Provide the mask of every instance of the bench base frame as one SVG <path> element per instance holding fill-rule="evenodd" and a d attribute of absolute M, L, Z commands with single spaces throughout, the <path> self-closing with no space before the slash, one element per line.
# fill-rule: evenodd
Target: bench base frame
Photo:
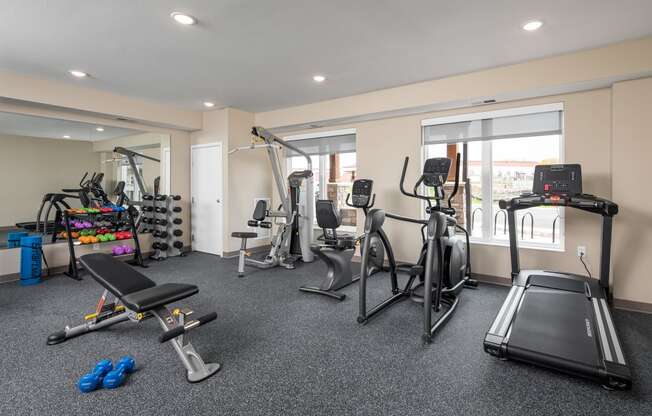
<path fill-rule="evenodd" d="M 47 345 L 55 345 L 63 342 L 71 338 L 104 328 L 129 320 L 136 322 L 140 322 L 151 317 L 156 317 L 163 329 L 167 331 L 184 325 L 186 316 L 190 315 L 193 311 L 178 311 L 172 312 L 165 306 L 158 307 L 150 311 L 144 313 L 132 311 L 121 304 L 116 297 L 113 303 L 107 305 L 106 301 L 110 294 L 106 289 L 98 302 L 95 313 L 88 315 L 85 323 L 74 327 L 66 326 L 64 330 L 53 333 L 47 338 Z M 189 341 L 187 334 L 182 334 L 168 341 L 176 351 L 187 372 L 186 377 L 189 382 L 196 383 L 205 380 L 220 370 L 221 366 L 217 363 L 205 363 Z"/>

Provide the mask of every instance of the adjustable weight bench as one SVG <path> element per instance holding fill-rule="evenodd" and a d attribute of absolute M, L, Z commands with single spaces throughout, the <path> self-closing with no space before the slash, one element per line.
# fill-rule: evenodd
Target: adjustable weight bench
<path fill-rule="evenodd" d="M 62 331 L 55 332 L 48 337 L 47 345 L 60 344 L 70 338 L 103 328 L 128 320 L 138 322 L 151 317 L 156 317 L 164 331 L 158 338 L 161 343 L 170 342 L 180 358 L 187 371 L 187 381 L 192 382 L 199 382 L 211 376 L 221 368 L 218 363 L 205 363 L 184 334 L 191 330 L 216 319 L 217 314 L 213 312 L 195 319 L 186 319 L 193 311 L 176 309 L 171 312 L 165 305 L 194 295 L 199 292 L 197 286 L 188 284 L 170 283 L 159 285 L 126 264 L 103 252 L 80 256 L 79 261 L 97 282 L 104 287 L 104 291 L 98 302 L 95 312 L 85 316 L 85 323 L 75 327 L 67 327 Z M 108 300 L 110 295 L 114 297 L 113 301 Z"/>

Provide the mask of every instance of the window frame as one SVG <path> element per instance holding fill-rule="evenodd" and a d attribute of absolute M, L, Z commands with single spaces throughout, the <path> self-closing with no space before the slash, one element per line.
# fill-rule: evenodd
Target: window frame
<path fill-rule="evenodd" d="M 345 129 L 342 129 L 286 136 L 281 139 L 290 142 L 295 140 L 314 139 L 346 135 L 356 135 L 356 150 L 351 152 L 339 152 L 334 154 L 348 154 L 352 153 L 356 155 L 355 161 L 356 163 L 356 173 L 358 160 L 357 153 L 357 130 L 354 128 L 349 128 Z M 328 177 L 326 174 L 326 169 L 327 159 L 330 154 L 308 154 L 311 158 L 315 156 L 318 157 L 318 163 L 319 175 L 318 180 L 320 185 L 319 190 L 319 199 L 327 199 L 326 187 L 322 185 L 328 183 Z M 291 163 L 292 157 L 302 157 L 300 156 L 289 156 L 285 155 L 285 174 L 287 175 L 291 170 Z M 316 218 L 316 215 L 313 219 L 313 225 L 315 229 L 319 229 Z M 341 226 L 345 228 L 343 231 L 354 231 L 348 230 L 349 226 Z M 357 225 L 351 228 L 357 229 Z M 313 166 L 314 171 L 315 166 Z"/>
<path fill-rule="evenodd" d="M 538 113 L 542 112 L 561 111 L 561 131 L 559 135 L 559 163 L 565 163 L 565 116 L 563 102 L 553 103 L 480 112 L 474 112 L 449 116 L 445 116 L 425 119 L 421 121 L 421 165 L 425 163 L 428 145 L 447 144 L 463 144 L 464 140 L 453 143 L 445 141 L 426 144 L 426 127 L 436 125 L 496 118 Z M 517 236 L 519 248 L 547 251 L 566 252 L 565 239 L 565 207 L 560 207 L 559 215 L 560 219 L 558 224 L 559 236 L 558 242 L 552 243 L 537 242 L 522 240 Z M 469 240 L 473 244 L 504 247 L 510 247 L 509 240 L 493 238 L 493 209 L 487 210 L 483 205 L 482 237 L 470 236 Z M 488 200 L 493 201 L 493 155 L 492 142 L 502 139 L 480 141 L 482 145 L 482 188 L 484 196 L 487 189 L 492 197 Z M 537 137 L 544 137 L 534 133 L 533 135 L 523 135 L 522 138 Z M 489 155 L 490 163 L 484 162 Z M 517 220 L 518 231 L 520 231 L 520 225 Z M 474 141 L 466 141 L 470 143 Z"/>

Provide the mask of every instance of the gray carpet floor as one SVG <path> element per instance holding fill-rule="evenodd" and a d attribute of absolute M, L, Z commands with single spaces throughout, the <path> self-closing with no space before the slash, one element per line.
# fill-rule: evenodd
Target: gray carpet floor
<path fill-rule="evenodd" d="M 343 290 L 349 297 L 341 303 L 325 297 L 297 292 L 298 285 L 320 282 L 326 268 L 319 262 L 288 270 L 253 271 L 241 280 L 235 276 L 236 259 L 223 260 L 209 255 L 192 254 L 184 258 L 172 258 L 140 270 L 159 283 L 176 281 L 197 284 L 201 293 L 180 303 L 201 313 L 217 311 L 219 319 L 191 333 L 192 342 L 206 361 L 217 361 L 224 366 L 218 374 L 199 384 L 187 384 L 182 366 L 170 346 L 157 343 L 160 330 L 154 319 L 137 324 L 127 322 L 50 347 L 44 343 L 49 333 L 80 322 L 84 313 L 92 310 L 101 288 L 88 276 L 82 283 L 58 276 L 30 288 L 11 283 L 0 285 L 0 311 L 3 321 L 0 363 L 0 415 L 79 415 L 96 413 L 266 415 L 562 415 L 652 415 L 652 316 L 617 310 L 615 316 L 635 377 L 633 390 L 626 392 L 607 391 L 593 383 L 523 364 L 499 361 L 482 351 L 482 338 L 507 293 L 507 288 L 484 284 L 477 290 L 464 290 L 459 310 L 429 347 L 420 342 L 421 308 L 409 300 L 399 303 L 364 326 L 357 324 L 357 284 Z M 76 380 L 102 358 L 117 359 L 126 353 L 136 357 L 138 369 L 122 388 L 83 394 L 77 390 Z M 387 294 L 387 276 L 376 275 L 370 285 L 370 301 L 379 300 Z"/>

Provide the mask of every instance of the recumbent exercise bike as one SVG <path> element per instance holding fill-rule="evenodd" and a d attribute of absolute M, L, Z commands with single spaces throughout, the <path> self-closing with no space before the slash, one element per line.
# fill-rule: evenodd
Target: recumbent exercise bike
<path fill-rule="evenodd" d="M 323 232 L 322 240 L 324 244 L 313 244 L 310 248 L 314 254 L 327 264 L 327 274 L 320 286 L 300 286 L 299 291 L 324 295 L 341 301 L 345 299 L 346 295 L 339 293 L 339 290 L 359 280 L 360 275 L 353 275 L 351 262 L 356 246 L 365 236 L 357 238 L 349 234 L 338 233 L 337 230 L 341 224 L 342 216 L 334 200 L 316 200 L 316 218 L 319 226 Z M 362 209 L 366 216 L 368 210 L 374 205 L 375 196 L 372 192 L 373 180 L 361 179 L 354 181 L 351 194 L 347 194 L 346 203 L 350 207 Z M 367 276 L 384 270 L 384 245 L 378 234 L 370 237 Z"/>

